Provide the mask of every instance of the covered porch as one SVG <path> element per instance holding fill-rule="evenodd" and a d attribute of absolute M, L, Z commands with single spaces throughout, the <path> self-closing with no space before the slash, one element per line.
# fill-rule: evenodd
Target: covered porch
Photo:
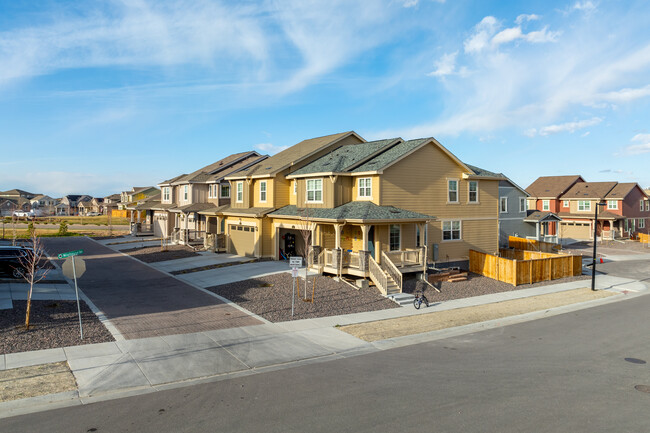
<path fill-rule="evenodd" d="M 293 231 L 299 236 L 307 240 L 307 254 L 297 254 L 306 256 L 308 266 L 319 272 L 340 276 L 344 275 L 371 279 L 383 294 L 401 293 L 404 274 L 425 272 L 427 265 L 427 224 L 433 217 L 389 206 L 379 206 L 370 202 L 351 202 L 332 209 L 309 209 L 308 213 L 293 206 L 286 206 L 268 215 L 274 219 L 275 235 L 277 246 L 276 251 L 281 251 L 280 244 L 282 230 L 286 233 Z M 293 223 L 281 222 L 280 218 L 293 220 Z"/>
<path fill-rule="evenodd" d="M 559 225 L 562 220 L 559 216 L 552 212 L 540 211 L 531 211 L 523 221 L 535 225 L 535 236 L 527 236 L 527 239 L 531 239 L 544 242 L 554 243 L 558 243 L 559 239 L 558 235 L 559 231 Z"/>

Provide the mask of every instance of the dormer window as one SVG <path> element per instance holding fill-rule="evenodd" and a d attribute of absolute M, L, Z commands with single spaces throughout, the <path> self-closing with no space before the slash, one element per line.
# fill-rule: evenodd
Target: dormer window
<path fill-rule="evenodd" d="M 265 203 L 267 200 L 267 181 L 260 181 L 260 201 L 261 203 Z"/>
<path fill-rule="evenodd" d="M 230 185 L 228 184 L 221 184 L 220 187 L 220 198 L 230 198 Z"/>
<path fill-rule="evenodd" d="M 236 202 L 238 203 L 242 203 L 243 201 L 243 182 L 240 181 L 236 183 Z"/>
<path fill-rule="evenodd" d="M 322 203 L 322 179 L 309 179 L 306 183 L 307 187 L 306 192 L 306 202 Z"/>
<path fill-rule="evenodd" d="M 359 198 L 371 198 L 372 196 L 372 179 L 370 178 L 360 178 L 358 181 L 358 194 Z"/>
<path fill-rule="evenodd" d="M 184 185 L 183 189 L 184 199 L 186 202 L 188 199 L 188 195 L 189 187 L 188 185 Z"/>

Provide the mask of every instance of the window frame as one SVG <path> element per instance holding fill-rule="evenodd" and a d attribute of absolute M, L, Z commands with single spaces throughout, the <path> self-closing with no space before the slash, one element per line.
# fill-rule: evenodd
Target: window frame
<path fill-rule="evenodd" d="M 645 218 L 641 218 L 640 220 L 639 218 L 638 224 L 638 228 L 641 229 L 645 228 Z"/>
<path fill-rule="evenodd" d="M 527 210 L 527 201 L 525 197 L 520 197 L 519 207 L 519 211 L 522 212 L 526 212 Z"/>
<path fill-rule="evenodd" d="M 259 182 L 259 202 L 262 203 L 266 203 L 267 201 L 267 182 L 268 181 L 264 180 Z"/>
<path fill-rule="evenodd" d="M 476 180 L 470 180 L 468 183 L 468 203 L 474 204 L 478 204 L 479 202 L 479 194 L 478 181 Z M 475 198 L 473 201 L 471 198 L 472 192 L 476 193 L 475 194 Z M 476 191 L 472 191 L 472 184 L 476 185 L 475 186 L 475 190 Z"/>
<path fill-rule="evenodd" d="M 243 181 L 237 181 L 236 184 L 236 203 L 243 203 L 243 193 L 244 195 L 243 188 Z"/>
<path fill-rule="evenodd" d="M 227 199 L 230 198 L 230 187 L 231 187 L 230 183 L 225 183 L 221 184 L 220 182 L 219 187 L 219 198 Z M 223 188 L 227 188 L 228 193 L 227 195 L 223 195 Z"/>
<path fill-rule="evenodd" d="M 184 201 L 188 201 L 189 193 L 189 185 L 185 184 L 187 185 L 183 185 L 183 193 Z"/>
<path fill-rule="evenodd" d="M 643 211 L 644 209 L 644 201 L 642 198 L 640 201 L 640 211 Z"/>
<path fill-rule="evenodd" d="M 607 200 L 607 209 L 610 210 L 618 210 L 618 200 Z M 612 202 L 614 206 L 611 206 Z"/>
<path fill-rule="evenodd" d="M 322 177 L 317 179 L 307 179 L 305 187 L 305 203 L 323 203 L 323 182 L 324 184 Z M 313 192 L 313 197 L 311 200 L 309 197 L 309 192 Z M 318 200 L 316 197 L 317 193 L 320 193 L 320 197 Z M 319 182 L 320 186 L 318 189 L 315 185 Z M 310 182 L 314 187 L 310 190 Z"/>
<path fill-rule="evenodd" d="M 401 225 L 399 224 L 391 224 L 389 227 L 389 251 L 400 251 L 401 249 L 402 234 Z M 393 241 L 393 228 L 397 228 L 397 248 L 395 249 L 392 247 L 394 246 Z"/>
<path fill-rule="evenodd" d="M 550 200 L 542 200 L 542 211 L 550 211 Z"/>
<path fill-rule="evenodd" d="M 170 187 L 163 187 L 163 199 L 166 203 L 167 202 L 171 200 L 171 194 Z"/>
<path fill-rule="evenodd" d="M 508 198 L 506 197 L 500 197 L 499 200 L 499 213 L 507 213 L 508 211 Z M 504 207 L 504 202 L 505 204 L 505 210 Z"/>
<path fill-rule="evenodd" d="M 447 203 L 450 204 L 455 204 L 459 203 L 459 179 L 449 178 L 447 180 Z M 455 200 L 451 200 L 451 194 L 455 192 Z M 454 182 L 455 184 L 455 188 L 453 191 L 451 188 L 451 183 Z"/>
<path fill-rule="evenodd" d="M 570 201 L 568 200 L 563 200 L 563 202 L 562 207 L 565 208 L 569 208 L 570 206 Z"/>
<path fill-rule="evenodd" d="M 357 195 L 359 199 L 372 199 L 372 178 L 370 177 L 357 178 Z M 363 191 L 366 194 L 362 194 Z M 365 183 L 365 186 L 362 185 Z"/>
<path fill-rule="evenodd" d="M 576 209 L 580 212 L 591 212 L 591 201 L 589 200 L 578 200 L 578 209 Z M 582 204 L 582 208 L 581 210 L 581 206 Z M 587 205 L 589 206 L 584 206 Z"/>
<path fill-rule="evenodd" d="M 442 237 L 442 242 L 453 242 L 462 241 L 462 220 L 444 220 L 441 227 Z M 445 239 L 445 233 L 449 231 L 449 239 Z M 454 232 L 458 232 L 458 237 L 454 239 Z M 447 228 L 444 226 L 448 224 L 450 226 Z M 454 228 L 455 224 L 457 224 L 458 228 Z"/>

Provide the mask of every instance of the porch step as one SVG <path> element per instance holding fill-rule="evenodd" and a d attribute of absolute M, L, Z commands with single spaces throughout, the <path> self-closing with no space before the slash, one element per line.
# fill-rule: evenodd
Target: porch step
<path fill-rule="evenodd" d="M 413 294 L 401 293 L 395 293 L 397 294 L 392 294 L 385 296 L 389 299 L 390 299 L 398 304 L 398 305 L 403 306 L 412 304 L 414 299 L 414 295 Z"/>
<path fill-rule="evenodd" d="M 468 272 L 465 272 L 461 273 L 449 276 L 447 280 L 448 282 L 452 282 L 467 281 L 468 274 L 466 273 Z"/>

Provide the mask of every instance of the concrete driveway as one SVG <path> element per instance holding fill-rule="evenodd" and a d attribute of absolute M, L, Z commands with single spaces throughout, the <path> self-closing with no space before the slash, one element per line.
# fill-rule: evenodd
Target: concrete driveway
<path fill-rule="evenodd" d="M 197 286 L 203 288 L 250 279 L 270 274 L 290 271 L 288 263 L 283 261 L 265 261 L 253 263 L 243 264 L 224 268 L 220 268 L 178 275 L 177 277 L 182 280 Z"/>

